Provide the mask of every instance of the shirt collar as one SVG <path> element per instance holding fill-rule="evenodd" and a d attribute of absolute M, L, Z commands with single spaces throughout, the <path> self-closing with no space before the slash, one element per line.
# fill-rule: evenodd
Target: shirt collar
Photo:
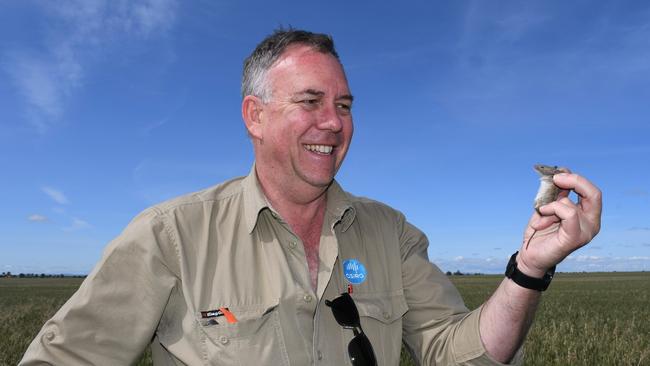
<path fill-rule="evenodd" d="M 331 219 L 331 228 L 333 229 L 336 224 L 340 223 L 342 232 L 345 232 L 353 222 L 356 216 L 356 212 L 352 204 L 348 193 L 343 190 L 336 180 L 334 180 L 328 189 L 327 195 L 327 211 Z"/>
<path fill-rule="evenodd" d="M 258 180 L 255 168 L 255 164 L 254 163 L 248 176 L 246 176 L 242 182 L 244 206 L 244 218 L 247 230 L 251 234 L 256 225 L 259 214 L 264 208 L 271 208 L 262 190 Z"/>
<path fill-rule="evenodd" d="M 252 233 L 256 225 L 260 212 L 265 209 L 272 209 L 261 188 L 255 169 L 255 163 L 247 177 L 242 180 L 244 207 L 244 219 L 248 232 Z M 332 228 L 340 221 L 342 231 L 345 232 L 353 222 L 356 214 L 348 195 L 335 180 L 334 180 L 328 189 L 327 194 L 327 211 Z"/>

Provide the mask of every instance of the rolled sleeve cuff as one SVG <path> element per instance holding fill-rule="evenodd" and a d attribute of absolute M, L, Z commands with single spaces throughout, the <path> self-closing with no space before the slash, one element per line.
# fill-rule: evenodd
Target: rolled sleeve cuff
<path fill-rule="evenodd" d="M 463 320 L 461 325 L 456 331 L 457 333 L 454 338 L 453 346 L 457 364 L 462 365 L 482 366 L 485 365 L 521 365 L 523 362 L 523 346 L 518 349 L 510 363 L 505 364 L 495 360 L 488 354 L 480 338 L 479 323 L 482 306 L 467 314 Z"/>

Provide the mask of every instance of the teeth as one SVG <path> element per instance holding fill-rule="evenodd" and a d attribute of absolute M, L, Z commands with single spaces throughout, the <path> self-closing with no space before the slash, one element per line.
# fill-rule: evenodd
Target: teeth
<path fill-rule="evenodd" d="M 307 150 L 323 154 L 329 154 L 332 152 L 333 148 L 332 146 L 324 145 L 304 145 Z"/>

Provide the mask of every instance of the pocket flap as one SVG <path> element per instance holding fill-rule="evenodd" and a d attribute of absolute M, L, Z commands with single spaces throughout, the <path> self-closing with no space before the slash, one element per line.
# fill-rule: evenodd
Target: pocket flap
<path fill-rule="evenodd" d="M 359 294 L 353 293 L 352 295 L 360 315 L 370 317 L 386 324 L 389 324 L 402 317 L 408 310 L 408 306 L 404 298 L 402 289 L 394 292 L 386 293 L 367 293 Z"/>

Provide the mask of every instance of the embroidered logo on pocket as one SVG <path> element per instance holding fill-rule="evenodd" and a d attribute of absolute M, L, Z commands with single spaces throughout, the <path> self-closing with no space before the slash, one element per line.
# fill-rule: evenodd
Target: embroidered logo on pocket
<path fill-rule="evenodd" d="M 237 321 L 236 317 L 231 313 L 227 307 L 222 307 L 216 310 L 201 311 L 201 315 L 203 319 L 209 319 L 211 320 L 210 324 L 220 324 L 213 318 L 224 317 L 228 323 L 236 323 Z"/>
<path fill-rule="evenodd" d="M 367 276 L 367 272 L 365 266 L 361 262 L 356 259 L 349 259 L 344 261 L 343 265 L 345 278 L 352 284 L 360 284 L 364 282 Z"/>

